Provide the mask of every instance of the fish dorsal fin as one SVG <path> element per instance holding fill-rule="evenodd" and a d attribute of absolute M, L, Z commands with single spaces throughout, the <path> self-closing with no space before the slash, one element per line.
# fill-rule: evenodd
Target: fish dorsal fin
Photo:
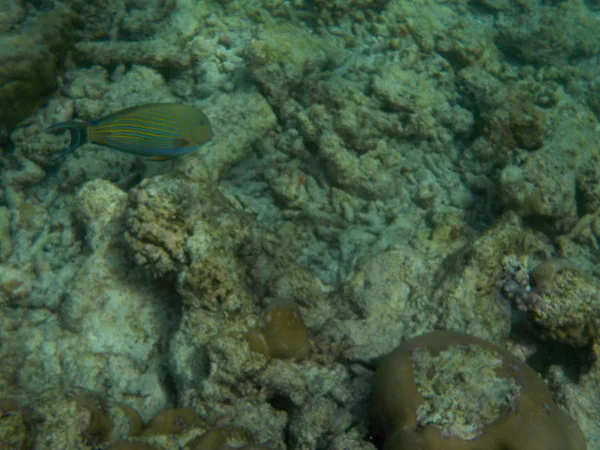
<path fill-rule="evenodd" d="M 175 105 L 172 103 L 150 103 L 126 108 L 115 112 L 90 122 L 91 125 L 96 125 L 104 123 L 112 120 L 117 117 L 122 117 L 142 109 L 150 109 L 154 107 L 163 107 L 167 105 Z"/>

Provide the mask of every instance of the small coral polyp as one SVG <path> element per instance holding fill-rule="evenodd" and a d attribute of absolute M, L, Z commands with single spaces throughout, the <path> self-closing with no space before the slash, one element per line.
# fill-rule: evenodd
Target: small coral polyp
<path fill-rule="evenodd" d="M 538 375 L 524 363 L 502 348 L 475 337 L 453 332 L 433 332 L 412 339 L 402 344 L 386 357 L 378 368 L 374 383 L 372 399 L 371 424 L 374 435 L 384 441 L 384 450 L 407 450 L 411 449 L 430 450 L 586 450 L 584 438 L 576 423 L 553 403 L 552 395 Z"/>

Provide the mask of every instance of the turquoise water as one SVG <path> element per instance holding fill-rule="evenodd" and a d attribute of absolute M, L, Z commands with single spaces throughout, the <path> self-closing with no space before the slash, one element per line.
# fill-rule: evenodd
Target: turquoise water
<path fill-rule="evenodd" d="M 179 0 L 33 1 L 4 0 L 0 12 L 0 449 L 357 449 L 583 449 L 600 450 L 600 290 L 600 189 L 598 48 L 600 41 L 598 5 L 587 1 L 285 0 L 207 1 Z M 189 154 L 162 163 L 88 142 L 58 161 L 54 157 L 70 145 L 69 133 L 45 133 L 52 124 L 73 120 L 85 125 L 126 108 L 153 103 L 190 104 L 208 117 L 214 138 Z M 153 124 L 120 124 L 112 133 L 153 133 Z M 184 132 L 172 146 L 183 149 L 191 139 Z M 469 337 L 429 333 L 441 330 L 463 333 Z"/>

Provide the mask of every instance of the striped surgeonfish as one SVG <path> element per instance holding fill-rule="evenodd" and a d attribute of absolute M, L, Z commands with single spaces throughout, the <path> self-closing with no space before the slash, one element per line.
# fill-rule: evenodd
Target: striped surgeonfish
<path fill-rule="evenodd" d="M 45 131 L 53 131 L 69 130 L 71 134 L 71 146 L 55 155 L 56 160 L 88 142 L 112 148 L 124 152 L 149 157 L 155 160 L 165 160 L 174 158 L 195 150 L 212 139 L 213 132 L 207 116 L 197 108 L 181 104 L 160 103 L 141 105 L 125 109 L 90 122 L 74 120 L 54 124 Z"/>

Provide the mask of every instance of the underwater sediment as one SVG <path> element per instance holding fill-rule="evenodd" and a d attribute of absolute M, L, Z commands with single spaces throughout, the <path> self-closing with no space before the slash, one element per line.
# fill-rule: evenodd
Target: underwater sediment
<path fill-rule="evenodd" d="M 594 2 L 384 0 L 74 1 L 68 2 L 8 0 L 0 14 L 0 200 L 0 449 L 344 449 L 363 450 L 412 448 L 477 450 L 491 438 L 512 450 L 544 448 L 579 450 L 600 448 L 600 292 L 599 288 L 600 176 L 597 115 L 600 111 L 597 52 L 600 34 Z M 53 124 L 74 120 L 90 123 L 131 106 L 168 102 L 192 106 L 210 119 L 214 139 L 185 156 L 160 163 L 89 143 L 57 161 L 54 156 L 69 146 L 69 136 L 43 132 Z M 405 403 L 377 374 L 399 357 L 399 392 L 410 392 Z M 518 421 L 523 417 L 546 430 L 538 440 Z M 473 398 L 486 399 L 487 404 L 474 408 Z M 466 341 L 450 346 L 457 332 Z"/>

